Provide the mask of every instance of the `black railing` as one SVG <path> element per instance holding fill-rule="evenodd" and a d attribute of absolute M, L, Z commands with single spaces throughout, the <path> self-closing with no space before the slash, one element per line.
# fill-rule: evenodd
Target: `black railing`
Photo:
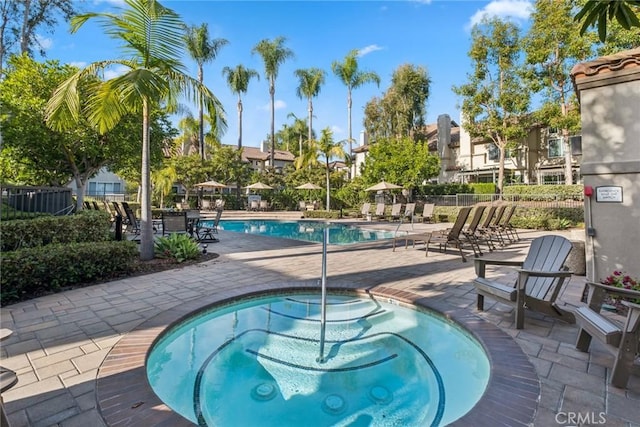
<path fill-rule="evenodd" d="M 75 204 L 72 198 L 72 192 L 70 188 L 47 187 L 19 186 L 3 184 L 0 187 L 1 198 L 0 209 L 0 216 L 3 220 L 12 219 L 22 219 L 31 218 L 42 215 L 67 215 L 74 212 Z"/>

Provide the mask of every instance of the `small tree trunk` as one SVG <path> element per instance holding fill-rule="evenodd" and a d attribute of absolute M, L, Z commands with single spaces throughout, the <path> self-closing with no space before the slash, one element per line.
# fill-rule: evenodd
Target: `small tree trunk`
<path fill-rule="evenodd" d="M 151 191 L 150 168 L 150 110 L 147 99 L 143 97 L 143 126 L 141 187 L 141 207 L 140 230 L 140 259 L 147 260 L 153 259 L 154 255 L 154 245 L 153 228 L 151 210 Z"/>

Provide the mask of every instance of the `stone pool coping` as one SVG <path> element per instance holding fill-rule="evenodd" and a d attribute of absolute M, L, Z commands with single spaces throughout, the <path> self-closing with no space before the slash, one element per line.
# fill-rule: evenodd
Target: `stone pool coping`
<path fill-rule="evenodd" d="M 242 298 L 254 297 L 281 292 L 319 291 L 315 280 L 270 284 L 254 285 L 217 291 L 208 296 L 171 308 L 144 322 L 126 335 L 112 348 L 100 367 L 96 382 L 96 398 L 99 411 L 108 426 L 191 426 L 196 425 L 170 409 L 156 396 L 147 379 L 145 364 L 148 351 L 159 338 L 164 330 L 196 312 L 212 306 L 230 303 Z M 540 396 L 540 383 L 534 367 L 515 340 L 499 328 L 464 309 L 454 307 L 441 301 L 436 301 L 412 292 L 381 286 L 365 289 L 346 284 L 333 284 L 328 290 L 336 292 L 347 291 L 393 299 L 400 302 L 432 310 L 457 323 L 471 333 L 484 347 L 490 362 L 490 378 L 484 394 L 475 406 L 465 415 L 449 425 L 458 426 L 506 426 L 529 425 L 533 422 Z"/>

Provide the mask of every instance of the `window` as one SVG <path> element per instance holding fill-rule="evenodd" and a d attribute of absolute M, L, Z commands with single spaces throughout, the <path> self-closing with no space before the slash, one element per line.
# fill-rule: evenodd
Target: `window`
<path fill-rule="evenodd" d="M 581 137 L 582 136 L 579 135 L 575 136 L 571 136 L 570 139 L 571 151 L 574 156 L 582 155 L 582 148 Z"/>
<path fill-rule="evenodd" d="M 498 148 L 495 144 L 492 143 L 487 146 L 487 150 L 488 158 L 489 161 L 499 161 L 500 152 Z"/>
<path fill-rule="evenodd" d="M 121 183 L 117 182 L 113 183 L 89 182 L 89 186 L 87 194 L 90 195 L 118 194 L 122 194 L 121 187 Z"/>
<path fill-rule="evenodd" d="M 564 149 L 562 141 L 562 138 L 555 138 L 553 139 L 549 139 L 548 142 L 548 157 L 551 158 L 558 157 L 562 157 L 564 154 Z"/>

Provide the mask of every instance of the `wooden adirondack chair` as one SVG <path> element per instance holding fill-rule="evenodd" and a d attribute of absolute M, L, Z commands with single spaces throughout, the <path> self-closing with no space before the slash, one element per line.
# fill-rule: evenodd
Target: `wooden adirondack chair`
<path fill-rule="evenodd" d="M 576 320 L 580 328 L 576 345 L 577 349 L 584 352 L 588 351 L 591 341 L 594 337 L 603 343 L 607 349 L 614 355 L 614 362 L 610 379 L 612 385 L 619 388 L 626 388 L 633 364 L 639 350 L 640 336 L 640 304 L 625 301 L 621 302 L 629 308 L 624 324 L 619 324 L 613 320 L 600 314 L 606 295 L 620 296 L 640 300 L 640 292 L 629 289 L 618 288 L 598 283 L 588 282 L 589 288 L 588 306 L 578 308 L 575 313 Z"/>
<path fill-rule="evenodd" d="M 475 265 L 477 277 L 473 283 L 477 293 L 477 307 L 481 312 L 484 308 L 484 297 L 487 296 L 509 305 L 515 306 L 516 328 L 521 330 L 524 326 L 524 309 L 526 308 L 556 317 L 569 323 L 575 323 L 575 318 L 573 314 L 558 307 L 555 301 L 560 292 L 566 278 L 570 277 L 572 273 L 563 269 L 563 265 L 572 248 L 572 244 L 564 237 L 556 235 L 548 235 L 533 239 L 529 251 L 524 261 L 515 261 L 493 260 L 479 258 L 475 260 Z M 486 265 L 496 265 L 520 267 L 515 285 L 505 285 L 486 278 Z"/>
<path fill-rule="evenodd" d="M 460 210 L 452 228 L 446 230 L 436 231 L 432 233 L 426 248 L 428 252 L 428 245 L 432 243 L 436 243 L 446 251 L 446 248 L 449 244 L 458 248 L 463 262 L 467 262 L 462 250 L 463 242 L 460 237 L 461 233 L 472 207 L 462 207 Z"/>

